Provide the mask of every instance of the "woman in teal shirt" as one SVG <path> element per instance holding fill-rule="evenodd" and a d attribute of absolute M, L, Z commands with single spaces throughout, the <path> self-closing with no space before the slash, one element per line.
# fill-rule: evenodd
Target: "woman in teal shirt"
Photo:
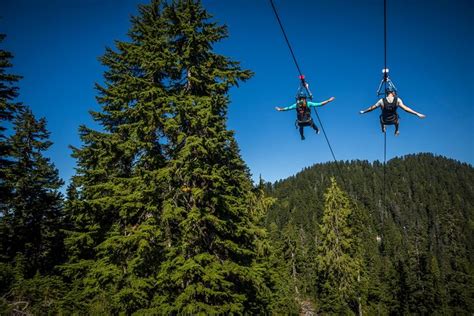
<path fill-rule="evenodd" d="M 276 111 L 286 111 L 296 109 L 297 113 L 297 125 L 298 125 L 301 138 L 303 140 L 305 139 L 304 134 L 304 127 L 308 126 L 312 127 L 319 135 L 319 130 L 312 119 L 310 109 L 312 107 L 320 107 L 334 100 L 336 98 L 332 97 L 327 100 L 320 102 L 308 102 L 306 95 L 299 95 L 296 103 L 284 108 L 276 107 Z"/>

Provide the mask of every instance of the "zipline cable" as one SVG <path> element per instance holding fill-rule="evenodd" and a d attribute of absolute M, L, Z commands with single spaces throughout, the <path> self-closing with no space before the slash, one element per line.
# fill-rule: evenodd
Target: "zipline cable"
<path fill-rule="evenodd" d="M 384 69 L 387 69 L 387 0 L 384 0 Z"/>
<path fill-rule="evenodd" d="M 302 77 L 303 79 L 303 75 L 300 68 L 294 53 L 291 45 L 289 41 L 281 21 L 278 14 L 275 6 L 273 2 L 273 0 L 270 0 L 271 5 L 275 15 L 280 27 L 285 39 L 287 45 L 290 51 L 292 57 L 297 69 L 301 79 Z"/>
<path fill-rule="evenodd" d="M 304 80 L 304 77 L 298 63 L 291 45 L 289 41 L 279 16 L 276 8 L 273 2 L 273 0 L 269 0 L 276 18 L 278 22 L 285 39 L 287 45 L 299 74 L 303 86 L 306 90 L 309 96 L 311 94 Z M 345 180 L 343 176 L 342 172 L 331 145 L 323 125 L 316 108 L 313 109 L 316 115 L 326 141 L 332 155 L 333 159 L 340 174 L 343 182 L 345 186 Z"/>
<path fill-rule="evenodd" d="M 384 218 L 384 210 L 386 213 L 386 207 L 387 209 L 386 202 L 386 149 L 387 141 L 386 132 L 384 132 L 384 158 L 383 177 L 383 202 L 384 208 L 382 211 L 382 224 L 383 226 Z"/>
<path fill-rule="evenodd" d="M 387 0 L 384 0 L 384 68 L 385 72 L 384 75 L 384 79 L 385 91 L 387 91 L 387 80 L 388 76 L 387 67 Z M 386 196 L 386 149 L 387 145 L 386 128 L 384 128 L 384 153 L 383 176 L 383 199 L 382 222 L 382 226 L 384 222 L 384 212 L 386 213 L 387 209 Z M 385 95 L 386 97 L 386 92 Z"/>

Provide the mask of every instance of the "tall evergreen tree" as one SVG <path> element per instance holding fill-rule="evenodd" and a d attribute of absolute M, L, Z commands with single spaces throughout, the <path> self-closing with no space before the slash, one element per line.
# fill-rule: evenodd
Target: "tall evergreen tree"
<path fill-rule="evenodd" d="M 70 261 L 62 268 L 75 284 L 67 299 L 73 308 L 98 313 L 112 313 L 141 311 L 145 313 L 211 313 L 267 311 L 269 295 L 265 281 L 265 231 L 256 224 L 261 221 L 262 197 L 254 192 L 247 168 L 241 158 L 232 133 L 226 129 L 227 91 L 239 81 L 249 78 L 252 73 L 240 69 L 239 64 L 212 51 L 212 45 L 227 36 L 226 28 L 209 21 L 210 16 L 198 2 L 186 0 L 164 5 L 160 0 L 139 7 L 139 16 L 133 18 L 128 42 L 116 42 L 116 50 L 108 49 L 101 62 L 109 68 L 105 73 L 106 85 L 98 87 L 102 112 L 93 112 L 94 119 L 103 126 L 102 132 L 83 127 L 80 131 L 84 146 L 73 150 L 78 162 L 78 171 L 69 190 L 68 211 L 75 224 L 66 238 Z"/>
<path fill-rule="evenodd" d="M 51 145 L 45 119 L 36 120 L 31 111 L 20 103 L 15 102 L 19 90 L 15 85 L 20 77 L 7 72 L 12 54 L 0 49 L 0 224 L 0 314 L 25 313 L 39 314 L 56 310 L 60 290 L 63 284 L 58 276 L 47 276 L 55 273 L 54 267 L 64 258 L 62 229 L 63 225 L 62 198 L 58 190 L 62 183 L 53 164 L 43 154 Z M 4 40 L 5 35 L 0 35 L 0 42 Z"/>
<path fill-rule="evenodd" d="M 8 212 L 1 218 L 11 229 L 11 233 L 5 237 L 8 245 L 4 250 L 4 254 L 11 262 L 18 253 L 27 259 L 24 266 L 25 277 L 31 277 L 37 272 L 50 273 L 55 265 L 61 262 L 63 255 L 63 236 L 61 231 L 64 219 L 62 205 L 62 196 L 59 190 L 63 183 L 59 177 L 57 169 L 43 153 L 53 144 L 48 140 L 49 134 L 46 128 L 46 119 L 37 120 L 29 108 L 24 107 L 14 120 L 14 134 L 8 139 L 8 143 L 11 147 L 10 157 L 12 164 L 6 171 L 5 180 L 8 186 L 12 189 L 11 198 L 8 202 Z"/>
<path fill-rule="evenodd" d="M 6 137 L 5 132 L 7 128 L 7 123 L 12 121 L 14 114 L 20 105 L 13 101 L 18 95 L 18 88 L 16 85 L 20 78 L 20 76 L 11 74 L 7 72 L 8 68 L 12 67 L 11 60 L 13 56 L 10 52 L 0 49 L 0 173 L 0 179 L 4 179 L 3 169 L 8 165 L 8 157 L 10 150 L 8 145 L 6 142 Z M 0 45 L 5 40 L 5 34 L 0 34 Z M 5 189 L 1 186 L 1 190 L 2 196 L 5 196 Z"/>
<path fill-rule="evenodd" d="M 352 211 L 350 205 L 349 199 L 337 185 L 334 179 L 331 179 L 331 185 L 325 194 L 325 203 L 324 212 L 320 229 L 320 238 L 317 257 L 316 258 L 317 262 L 318 276 L 317 285 L 319 289 L 319 299 L 321 311 L 341 314 L 345 313 L 358 311 L 357 297 L 360 285 L 361 264 L 361 260 L 357 252 L 357 241 L 350 225 L 349 221 Z"/>
<path fill-rule="evenodd" d="M 288 255 L 289 253 L 291 259 L 291 252 L 288 251 L 291 246 L 291 240 L 287 234 L 289 229 L 287 227 L 284 232 L 280 231 L 275 223 L 272 223 L 269 228 L 269 234 L 272 241 L 272 246 L 273 250 L 270 256 L 269 260 L 272 266 L 271 272 L 274 274 L 273 278 L 275 281 L 275 297 L 272 302 L 272 310 L 284 314 L 295 314 L 299 312 L 298 300 L 300 296 L 296 291 L 298 285 L 295 281 L 296 276 L 293 272 L 293 266 L 296 270 L 296 264 L 295 260 L 289 260 Z"/>
<path fill-rule="evenodd" d="M 20 105 L 14 101 L 18 94 L 18 88 L 16 84 L 21 77 L 8 73 L 8 69 L 12 67 L 11 60 L 13 56 L 10 52 L 0 49 L 0 197 L 0 234 L 1 238 L 0 249 L 0 261 L 9 260 L 5 252 L 8 245 L 6 236 L 12 234 L 11 227 L 7 225 L 4 219 L 10 212 L 8 204 L 12 196 L 12 188 L 7 183 L 5 178 L 7 170 L 12 164 L 10 156 L 12 152 L 11 146 L 7 141 L 7 129 L 11 127 L 11 123 L 16 112 Z M 0 33 L 0 44 L 4 41 L 5 35 Z"/>
<path fill-rule="evenodd" d="M 166 240 L 165 258 L 158 276 L 159 289 L 153 304 L 157 309 L 166 313 L 184 312 L 193 313 L 266 312 L 268 304 L 265 289 L 263 265 L 260 261 L 256 249 L 256 242 L 263 237 L 264 231 L 257 226 L 253 214 L 255 210 L 252 204 L 252 186 L 247 169 L 240 156 L 232 132 L 226 129 L 226 117 L 228 102 L 227 91 L 240 80 L 247 80 L 252 73 L 240 68 L 239 64 L 213 52 L 212 45 L 227 36 L 226 28 L 209 21 L 210 16 L 198 1 L 175 1 L 163 12 L 169 22 L 172 50 L 176 55 L 173 95 L 169 102 L 173 108 L 173 116 L 166 121 L 165 132 L 173 153 L 165 168 L 170 185 L 165 192 L 162 222 Z"/>

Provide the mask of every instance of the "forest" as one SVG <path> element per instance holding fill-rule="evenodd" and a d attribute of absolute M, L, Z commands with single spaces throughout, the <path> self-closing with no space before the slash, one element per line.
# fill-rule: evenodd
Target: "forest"
<path fill-rule="evenodd" d="M 341 163 L 339 169 L 335 163 L 318 164 L 304 170 L 292 177 L 272 184 L 265 184 L 265 192 L 275 200 L 265 219 L 276 261 L 286 277 L 281 281 L 289 287 L 284 290 L 298 301 L 308 300 L 317 302 L 319 310 L 337 314 L 365 312 L 372 315 L 389 314 L 469 314 L 473 307 L 474 290 L 473 267 L 474 223 L 473 219 L 474 175 L 472 166 L 447 158 L 430 154 L 418 154 L 392 159 L 386 165 L 386 187 L 383 180 L 384 168 L 381 162 L 354 161 Z"/>
<path fill-rule="evenodd" d="M 215 52 L 212 45 L 228 37 L 227 27 L 211 21 L 211 16 L 199 1 L 180 0 L 169 2 L 154 0 L 138 8 L 138 15 L 132 17 L 127 41 L 118 41 L 101 56 L 104 83 L 96 85 L 99 110 L 90 112 L 99 129 L 82 125 L 78 131 L 82 144 L 64 151 L 76 160 L 75 173 L 64 190 L 65 183 L 47 152 L 52 145 L 46 118 L 37 118 L 28 104 L 22 104 L 18 86 L 21 76 L 11 72 L 14 54 L 0 47 L 0 314 L 5 315 L 99 315 L 256 314 L 297 315 L 336 314 L 400 315 L 413 314 L 472 315 L 474 311 L 474 169 L 470 164 L 429 153 L 416 154 L 390 159 L 387 163 L 356 160 L 315 164 L 284 180 L 254 183 L 233 132 L 227 126 L 230 89 L 250 79 L 255 73 L 242 67 L 239 62 Z M 8 34 L 1 34 L 0 46 Z"/>

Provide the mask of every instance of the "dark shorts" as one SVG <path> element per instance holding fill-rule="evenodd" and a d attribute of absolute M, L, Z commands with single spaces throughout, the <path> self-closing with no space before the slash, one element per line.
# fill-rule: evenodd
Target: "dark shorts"
<path fill-rule="evenodd" d="M 381 124 L 387 125 L 391 125 L 398 124 L 399 120 L 398 114 L 393 114 L 395 115 L 386 116 L 380 115 L 380 120 Z"/>
<path fill-rule="evenodd" d="M 312 126 L 313 122 L 313 120 L 311 119 L 304 121 L 297 121 L 297 125 L 301 127 L 310 126 Z"/>

